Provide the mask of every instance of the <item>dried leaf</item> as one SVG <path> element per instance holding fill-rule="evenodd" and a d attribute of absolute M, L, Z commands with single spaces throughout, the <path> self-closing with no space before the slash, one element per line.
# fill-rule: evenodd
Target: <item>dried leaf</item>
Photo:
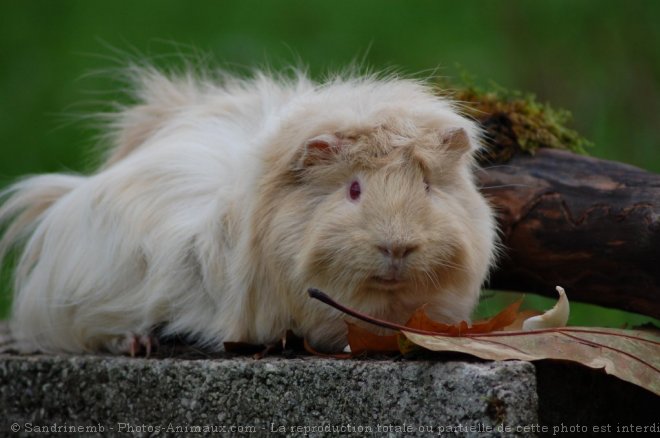
<path fill-rule="evenodd" d="M 487 333 L 495 330 L 499 330 L 513 323 L 516 319 L 520 305 L 522 305 L 523 297 L 507 307 L 496 315 L 486 320 L 475 322 L 470 326 L 464 321 L 451 325 L 432 320 L 426 313 L 426 306 L 422 306 L 415 311 L 412 316 L 405 325 L 410 328 L 434 332 L 447 334 L 451 336 L 461 336 L 466 334 L 479 333 Z"/>
<path fill-rule="evenodd" d="M 501 332 L 460 337 L 424 335 L 405 331 L 402 332 L 408 339 L 416 344 L 433 351 L 450 351 L 466 353 L 485 359 L 494 360 L 509 360 L 514 359 L 530 361 L 545 359 L 565 360 L 579 363 L 592 368 L 600 369 L 621 379 L 643 387 L 660 396 L 660 338 L 641 332 L 625 330 L 581 327 L 568 327 L 531 331 Z"/>
<path fill-rule="evenodd" d="M 527 331 L 498 331 L 487 333 L 466 333 L 461 336 L 453 336 L 449 333 L 436 333 L 423 328 L 405 326 L 368 316 L 338 303 L 318 289 L 310 288 L 308 292 L 311 297 L 319 300 L 355 318 L 381 327 L 400 331 L 411 342 L 432 351 L 448 351 L 464 353 L 490 360 L 521 360 L 532 361 L 545 359 L 566 360 L 604 371 L 621 379 L 640 386 L 660 396 L 660 337 L 646 332 L 617 329 L 578 327 L 564 327 Z M 517 306 L 514 311 L 509 312 L 507 307 L 505 317 L 496 316 L 497 324 L 492 323 L 492 319 L 481 324 L 498 326 L 505 321 L 510 321 L 511 313 L 517 320 Z M 431 321 L 423 312 L 412 315 L 417 318 L 413 324 L 424 326 Z M 412 349 L 409 343 L 399 340 L 401 351 Z"/>
<path fill-rule="evenodd" d="M 346 322 L 348 329 L 348 342 L 352 355 L 356 356 L 366 352 L 377 353 L 386 353 L 399 352 L 398 334 L 388 335 L 377 335 L 364 328 L 350 322 Z"/>
<path fill-rule="evenodd" d="M 438 322 L 430 318 L 426 312 L 426 306 L 422 306 L 415 311 L 405 326 L 409 328 L 438 333 L 444 333 L 451 336 L 460 336 L 472 333 L 483 333 L 504 328 L 515 320 L 519 308 L 523 300 L 521 298 L 490 319 L 476 323 L 469 327 L 465 320 L 452 325 Z M 378 335 L 362 327 L 352 323 L 346 322 L 348 327 L 348 343 L 353 357 L 366 353 L 396 353 L 408 354 L 414 347 L 401 340 L 399 335 Z M 317 354 L 310 348 L 305 347 L 307 351 L 313 354 Z"/>
<path fill-rule="evenodd" d="M 506 327 L 514 323 L 518 315 L 518 311 L 525 297 L 522 297 L 508 306 L 496 315 L 484 321 L 476 322 L 468 329 L 468 333 L 488 333 L 493 331 L 502 330 Z"/>
<path fill-rule="evenodd" d="M 405 325 L 408 327 L 423 330 L 438 332 L 449 333 L 452 328 L 452 325 L 441 323 L 433 320 L 427 315 L 426 310 L 426 304 L 416 310 Z"/>
<path fill-rule="evenodd" d="M 559 298 L 558 301 L 554 307 L 541 315 L 532 317 L 524 321 L 522 327 L 523 330 L 534 330 L 558 327 L 563 327 L 567 324 L 570 312 L 570 305 L 564 290 L 561 286 L 557 286 L 556 289 L 559 294 Z"/>
<path fill-rule="evenodd" d="M 406 324 L 406 327 L 416 329 L 446 334 L 450 336 L 460 336 L 472 333 L 482 333 L 502 328 L 514 321 L 519 307 L 522 302 L 522 299 L 509 306 L 493 318 L 468 326 L 467 322 L 462 321 L 453 325 L 441 323 L 433 320 L 426 313 L 426 306 L 422 306 L 416 310 Z M 351 353 L 355 356 L 365 353 L 388 353 L 399 352 L 406 355 L 413 347 L 401 342 L 397 334 L 389 335 L 378 335 L 358 325 L 347 322 L 348 330 L 348 341 Z"/>

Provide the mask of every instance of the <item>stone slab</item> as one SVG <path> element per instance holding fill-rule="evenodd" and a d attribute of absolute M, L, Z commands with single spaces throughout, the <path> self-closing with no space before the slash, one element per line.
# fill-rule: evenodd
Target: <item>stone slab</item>
<path fill-rule="evenodd" d="M 372 360 L 347 361 L 312 357 L 290 359 L 273 357 L 257 360 L 246 358 L 204 360 L 157 359 L 93 356 L 30 356 L 0 355 L 0 408 L 4 412 L 2 430 L 6 433 L 13 424 L 23 432 L 35 432 L 35 427 L 67 426 L 90 426 L 87 432 L 102 431 L 104 436 L 133 432 L 137 436 L 179 436 L 181 432 L 218 431 L 233 435 L 241 435 L 318 436 L 333 432 L 356 436 L 399 436 L 405 431 L 407 436 L 437 436 L 439 432 L 465 431 L 459 436 L 482 436 L 485 430 L 492 436 L 509 436 L 518 434 L 496 433 L 499 428 L 538 424 L 536 382 L 534 366 L 523 362 L 461 362 Z"/>

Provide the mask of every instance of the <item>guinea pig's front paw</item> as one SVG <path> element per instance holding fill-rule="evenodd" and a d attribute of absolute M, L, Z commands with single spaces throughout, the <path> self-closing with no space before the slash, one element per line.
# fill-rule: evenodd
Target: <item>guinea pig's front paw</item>
<path fill-rule="evenodd" d="M 111 350 L 120 354 L 129 355 L 133 357 L 140 355 L 144 355 L 144 357 L 149 357 L 154 350 L 158 348 L 158 338 L 157 338 L 151 334 L 142 335 L 138 335 L 134 333 L 129 333 L 124 336 L 118 338 L 112 347 Z"/>

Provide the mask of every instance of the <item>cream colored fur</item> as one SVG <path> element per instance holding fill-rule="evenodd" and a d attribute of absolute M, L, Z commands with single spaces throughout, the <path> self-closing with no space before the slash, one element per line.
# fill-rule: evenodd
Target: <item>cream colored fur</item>
<path fill-rule="evenodd" d="M 0 220 L 8 224 L 0 250 L 26 240 L 16 273 L 11 325 L 14 334 L 27 348 L 73 352 L 100 350 L 121 351 L 127 334 L 148 335 L 157 326 L 162 334 L 182 335 L 206 347 L 221 348 L 223 341 L 274 342 L 290 328 L 321 350 L 336 350 L 346 345 L 344 315 L 307 297 L 307 287 L 318 287 L 342 303 L 381 318 L 402 323 L 419 306 L 427 302 L 432 315 L 449 323 L 469 318 L 493 259 L 495 234 L 492 212 L 472 181 L 473 155 L 480 146 L 475 123 L 459 115 L 451 103 L 417 81 L 374 77 L 337 78 L 319 85 L 301 75 L 288 80 L 260 74 L 251 79 L 200 80 L 187 75 L 174 79 L 148 68 L 137 75 L 139 103 L 117 114 L 113 124 L 115 143 L 101 169 L 90 176 L 46 175 L 25 179 L 7 190 Z M 394 259 L 382 251 L 387 246 L 411 249 L 396 261 L 400 281 L 390 286 L 372 278 L 390 276 Z M 356 180 L 362 188 L 359 200 L 351 199 L 348 188 Z"/>

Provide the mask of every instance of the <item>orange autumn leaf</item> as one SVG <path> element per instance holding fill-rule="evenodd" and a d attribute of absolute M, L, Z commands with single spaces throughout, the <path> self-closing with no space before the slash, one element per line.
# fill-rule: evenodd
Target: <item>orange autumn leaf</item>
<path fill-rule="evenodd" d="M 428 306 L 424 305 L 417 309 L 410 318 L 405 325 L 406 327 L 436 332 L 440 332 L 444 333 L 448 332 L 452 329 L 453 325 L 438 322 L 430 318 L 427 314 L 425 309 Z"/>
<path fill-rule="evenodd" d="M 515 322 L 518 315 L 518 310 L 524 298 L 520 299 L 508 306 L 496 315 L 486 320 L 476 322 L 470 326 L 464 321 L 451 325 L 435 321 L 428 316 L 426 312 L 426 305 L 417 309 L 409 320 L 405 325 L 410 328 L 445 334 L 452 336 L 461 336 L 466 334 L 487 333 L 503 329 Z"/>
<path fill-rule="evenodd" d="M 406 337 L 408 342 L 399 339 L 401 350 L 414 348 L 411 344 L 433 351 L 457 352 L 469 354 L 486 360 L 509 360 L 513 359 L 531 361 L 548 359 L 569 361 L 597 369 L 603 369 L 606 373 L 646 389 L 660 396 L 660 337 L 653 333 L 628 330 L 591 327 L 564 327 L 568 314 L 568 303 L 561 288 L 557 288 L 560 298 L 556 306 L 542 315 L 546 321 L 559 325 L 525 330 L 484 332 L 480 333 L 465 333 L 461 336 L 454 336 L 447 332 L 436 332 L 422 328 L 409 327 L 365 315 L 338 303 L 317 289 L 309 289 L 309 295 L 353 317 L 380 327 L 398 331 Z M 486 330 L 494 327 L 509 328 L 521 319 L 518 310 L 519 303 L 515 303 L 489 320 L 475 324 L 474 330 Z M 414 323 L 423 325 L 431 320 L 422 312 L 418 312 Z M 459 330 L 455 327 L 448 332 Z"/>
<path fill-rule="evenodd" d="M 480 333 L 487 333 L 502 330 L 506 327 L 514 323 L 519 315 L 518 311 L 525 297 L 522 297 L 511 304 L 494 316 L 486 320 L 476 322 L 469 328 L 467 333 L 473 334 Z"/>
<path fill-rule="evenodd" d="M 387 335 L 377 335 L 366 329 L 350 322 L 346 322 L 348 329 L 348 343 L 350 347 L 352 356 L 358 355 L 366 352 L 379 353 L 386 353 L 399 352 L 399 343 L 398 338 L 399 334 Z"/>
<path fill-rule="evenodd" d="M 461 336 L 466 334 L 485 333 L 502 329 L 516 320 L 517 312 L 522 302 L 522 297 L 493 317 L 476 323 L 470 326 L 464 321 L 451 325 L 439 322 L 430 318 L 426 312 L 426 306 L 419 307 L 404 326 L 410 328 L 445 334 L 452 336 Z M 348 330 L 348 343 L 351 349 L 351 354 L 355 356 L 364 353 L 380 353 L 401 352 L 400 341 L 397 334 L 389 335 L 378 335 L 358 325 L 347 322 Z"/>

